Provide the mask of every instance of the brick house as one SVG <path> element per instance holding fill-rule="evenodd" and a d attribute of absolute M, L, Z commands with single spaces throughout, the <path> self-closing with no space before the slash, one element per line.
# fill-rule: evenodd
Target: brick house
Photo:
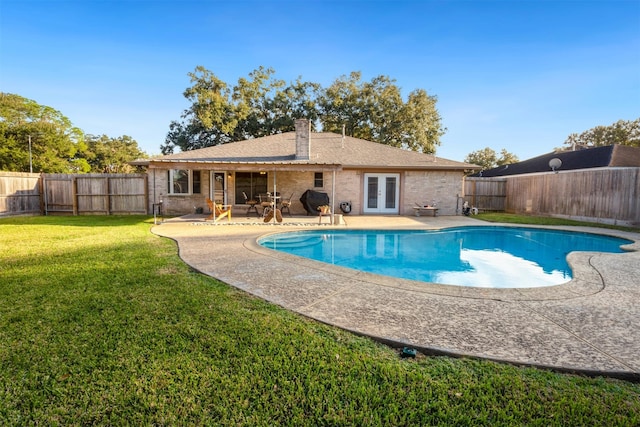
<path fill-rule="evenodd" d="M 244 194 L 251 198 L 257 198 L 260 193 L 279 193 L 282 198 L 292 198 L 291 214 L 303 215 L 307 213 L 299 199 L 307 189 L 327 193 L 334 212 L 339 212 L 340 202 L 351 202 L 351 214 L 360 215 L 373 214 L 412 215 L 415 203 L 436 203 L 442 216 L 456 214 L 458 196 L 462 196 L 464 171 L 480 169 L 475 165 L 443 159 L 435 156 L 396 148 L 356 138 L 326 132 L 312 133 L 308 120 L 298 119 L 295 131 L 157 157 L 143 162 L 148 167 L 150 204 L 162 202 L 164 213 L 176 215 L 192 213 L 199 208 L 207 209 L 205 201 L 207 197 L 221 203 L 233 205 L 234 215 L 242 215 L 246 209 Z"/>

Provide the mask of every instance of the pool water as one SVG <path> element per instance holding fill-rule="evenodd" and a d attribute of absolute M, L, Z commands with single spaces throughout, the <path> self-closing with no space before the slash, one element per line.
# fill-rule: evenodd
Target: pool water
<path fill-rule="evenodd" d="M 568 253 L 574 251 L 607 252 L 619 253 L 624 251 L 619 247 L 633 242 L 621 238 L 577 232 L 515 227 L 459 227 L 439 230 L 314 230 L 274 234 L 259 239 L 258 243 L 264 247 L 331 264 L 377 274 L 425 282 L 474 287 L 507 288 L 522 288 L 558 285 L 571 280 L 572 275 L 566 259 Z"/>

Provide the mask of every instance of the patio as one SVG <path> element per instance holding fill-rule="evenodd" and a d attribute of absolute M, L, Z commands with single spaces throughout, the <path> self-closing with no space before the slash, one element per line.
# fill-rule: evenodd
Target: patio
<path fill-rule="evenodd" d="M 165 220 L 151 230 L 156 234 L 174 239 L 178 244 L 181 258 L 194 269 L 254 295 L 311 318 L 396 346 L 410 346 L 424 353 L 476 357 L 523 365 L 529 365 L 565 371 L 640 380 L 640 330 L 637 325 L 640 314 L 639 299 L 640 251 L 619 254 L 575 253 L 570 256 L 575 280 L 560 286 L 532 289 L 486 289 L 429 284 L 374 275 L 324 264 L 269 250 L 258 245 L 255 238 L 268 233 L 318 227 L 318 217 L 286 216 L 282 223 L 265 224 L 262 219 L 240 215 L 218 222 L 204 221 L 205 215 L 190 215 Z M 462 216 L 349 216 L 344 217 L 345 225 L 320 225 L 326 227 L 389 229 L 433 229 L 465 225 L 496 225 Z M 583 227 L 561 227 L 567 229 L 610 234 L 635 240 L 635 247 L 640 249 L 640 234 Z M 256 277 L 256 270 L 265 273 Z"/>

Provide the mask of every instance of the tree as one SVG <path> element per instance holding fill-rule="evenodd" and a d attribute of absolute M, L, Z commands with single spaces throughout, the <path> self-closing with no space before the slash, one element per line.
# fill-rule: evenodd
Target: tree
<path fill-rule="evenodd" d="M 117 138 L 112 138 L 105 135 L 98 136 L 87 134 L 85 137 L 86 149 L 77 156 L 77 160 L 85 160 L 90 167 L 90 172 L 101 173 L 130 173 L 135 172 L 136 168 L 127 163 L 131 161 L 140 158 L 144 158 L 148 155 L 140 150 L 136 141 L 129 136 L 125 135 Z"/>
<path fill-rule="evenodd" d="M 245 120 L 244 133 L 240 133 L 237 140 L 270 135 L 295 130 L 295 118 L 307 118 L 313 123 L 318 122 L 318 116 L 316 99 L 320 86 L 314 83 L 304 82 L 299 79 L 287 85 L 283 81 L 268 94 L 263 99 L 258 108 L 254 108 Z"/>
<path fill-rule="evenodd" d="M 467 155 L 464 161 L 467 163 L 475 164 L 481 166 L 483 170 L 486 170 L 494 168 L 498 166 L 515 163 L 519 161 L 518 157 L 504 149 L 501 150 L 499 158 L 497 154 L 493 149 L 487 147 L 483 149 L 475 151 Z"/>
<path fill-rule="evenodd" d="M 183 113 L 181 122 L 173 121 L 161 149 L 163 154 L 173 153 L 176 148 L 185 151 L 294 130 L 295 118 L 307 118 L 313 121 L 318 120 L 315 104 L 315 94 L 320 86 L 298 80 L 288 85 L 284 81 L 273 79 L 274 69 L 261 67 L 249 74 L 248 78 L 240 78 L 236 86 L 230 89 L 228 85 L 202 66 L 198 66 L 194 72 L 190 74 L 192 86 L 185 90 L 184 95 L 193 105 Z"/>
<path fill-rule="evenodd" d="M 419 89 L 410 93 L 402 115 L 405 119 L 404 126 L 404 138 L 403 145 L 408 146 L 412 150 L 426 153 L 435 154 L 436 150 L 436 146 L 440 146 L 440 137 L 445 133 L 447 129 L 442 127 L 441 122 L 441 117 L 436 108 L 437 97 L 428 95 L 426 91 Z"/>
<path fill-rule="evenodd" d="M 163 154 L 173 153 L 176 148 L 187 151 L 232 141 L 230 135 L 235 129 L 237 125 L 237 115 L 231 97 L 231 92 L 226 83 L 216 77 L 213 73 L 201 66 L 197 66 L 195 71 L 188 74 L 192 85 L 183 94 L 193 105 L 182 113 L 182 122 L 172 121 L 167 135 L 165 139 L 165 144 L 160 147 Z"/>
<path fill-rule="evenodd" d="M 58 111 L 50 107 L 40 105 L 34 101 L 14 94 L 6 93 L 0 93 L 0 169 L 4 170 L 28 172 L 31 164 L 33 171 L 52 173 L 61 173 L 77 171 L 83 171 L 86 167 L 84 163 L 74 161 L 74 157 L 77 151 L 84 148 L 82 131 L 78 128 L 73 126 L 70 120 Z"/>
<path fill-rule="evenodd" d="M 611 145 L 616 144 L 640 147 L 640 118 L 632 121 L 620 120 L 609 126 L 597 126 L 580 134 L 574 133 L 570 134 L 564 144 L 564 150 L 574 149 L 579 147 L 586 148 Z"/>
<path fill-rule="evenodd" d="M 273 79 L 274 69 L 260 67 L 248 75 L 250 79 L 240 78 L 233 92 L 233 99 L 238 101 L 239 121 L 232 138 L 235 141 L 265 136 L 295 130 L 295 118 L 307 118 L 313 121 L 317 120 L 317 115 L 314 97 L 319 88 L 317 84 L 302 82 L 299 77 L 295 82 L 288 85 L 282 80 Z"/>
<path fill-rule="evenodd" d="M 57 173 L 119 172 L 131 172 L 135 169 L 128 165 L 128 161 L 147 156 L 144 152 L 140 151 L 136 142 L 128 136 L 110 138 L 105 135 L 100 136 L 86 135 L 78 128 L 73 126 L 69 119 L 53 108 L 40 105 L 36 102 L 14 94 L 0 93 L 0 169 L 4 170 L 29 172 L 31 161 L 34 172 Z"/>
<path fill-rule="evenodd" d="M 427 153 L 435 153 L 436 146 L 440 144 L 440 138 L 446 130 L 441 125 L 441 119 L 435 107 L 437 98 L 429 95 L 422 89 L 411 92 L 406 103 L 403 100 L 399 88 L 395 85 L 395 81 L 386 76 L 377 76 L 369 82 L 361 82 L 361 73 L 353 72 L 348 76 L 342 76 L 325 90 L 319 101 L 321 121 L 323 130 L 342 133 L 343 127 L 347 135 L 369 140 L 396 147 Z"/>
<path fill-rule="evenodd" d="M 503 148 L 500 153 L 500 157 L 498 158 L 496 162 L 496 166 L 500 166 L 519 162 L 519 158 L 514 154 L 509 152 L 505 149 Z"/>
<path fill-rule="evenodd" d="M 323 130 L 329 132 L 336 132 L 340 133 L 344 130 L 347 135 L 364 139 L 372 138 L 369 117 L 371 112 L 367 108 L 367 104 L 372 104 L 365 99 L 370 95 L 370 90 L 360 82 L 361 74 L 356 72 L 352 72 L 349 77 L 343 76 L 339 78 L 323 92 L 319 99 L 319 105 Z"/>
<path fill-rule="evenodd" d="M 354 72 L 348 76 L 342 76 L 325 90 L 318 83 L 304 82 L 299 78 L 290 84 L 274 78 L 274 69 L 261 67 L 249 74 L 248 78 L 241 78 L 232 89 L 204 67 L 199 66 L 190 74 L 192 86 L 185 91 L 185 96 L 193 105 L 182 114 L 182 121 L 173 121 L 161 150 L 165 154 L 172 153 L 177 147 L 183 151 L 235 141 L 270 135 L 294 130 L 295 118 L 306 118 L 324 131 L 341 133 L 344 129 L 348 135 L 408 149 L 429 153 L 433 153 L 445 129 L 441 128 L 440 117 L 435 107 L 436 98 L 428 95 L 424 90 L 417 90 L 409 94 L 407 102 L 403 102 L 399 89 L 391 79 L 385 76 L 378 76 L 370 82 L 362 82 L 360 73 Z"/>

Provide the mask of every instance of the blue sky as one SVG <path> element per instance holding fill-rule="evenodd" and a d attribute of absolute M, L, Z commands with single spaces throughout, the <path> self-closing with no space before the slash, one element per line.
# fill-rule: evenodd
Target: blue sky
<path fill-rule="evenodd" d="M 570 133 L 640 117 L 640 0 L 568 1 L 537 0 L 417 1 L 348 0 L 336 1 L 218 1 L 0 0 L 0 91 L 14 93 L 59 110 L 86 133 L 133 137 L 147 154 L 158 154 L 172 120 L 177 120 L 189 105 L 182 94 L 190 84 L 187 74 L 201 64 L 231 86 L 259 66 L 275 68 L 275 77 L 290 82 L 298 77 L 327 86 L 338 77 L 360 70 L 365 81 L 382 74 L 393 78 L 405 95 L 418 88 L 438 97 L 437 107 L 448 130 L 437 152 L 440 157 L 462 161 L 468 153 L 488 147 L 499 152 L 503 147 L 523 160 L 560 148 Z"/>

